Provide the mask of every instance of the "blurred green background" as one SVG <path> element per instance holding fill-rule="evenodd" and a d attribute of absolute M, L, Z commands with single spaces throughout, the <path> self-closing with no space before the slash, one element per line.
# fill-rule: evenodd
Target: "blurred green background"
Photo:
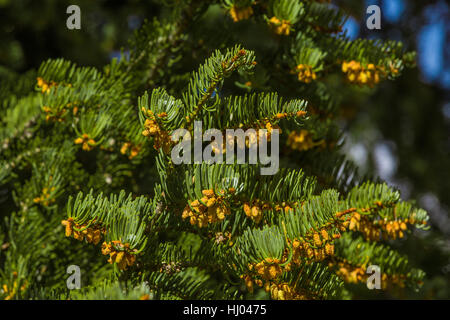
<path fill-rule="evenodd" d="M 429 1 L 383 0 L 376 1 L 340 0 L 333 3 L 344 8 L 351 16 L 344 28 L 350 37 L 392 39 L 402 41 L 407 49 L 418 51 L 418 68 L 406 70 L 396 82 L 385 82 L 369 94 L 356 90 L 349 89 L 342 103 L 341 127 L 346 131 L 345 152 L 361 167 L 362 171 L 374 173 L 401 190 L 403 199 L 416 199 L 419 205 L 429 212 L 431 219 L 431 229 L 393 244 L 402 252 L 409 255 L 413 263 L 428 273 L 423 289 L 417 293 L 406 293 L 405 298 L 450 299 L 450 293 L 450 122 L 450 7 L 445 0 Z M 115 1 L 99 0 L 64 1 L 60 0 L 0 0 L 0 72 L 5 69 L 21 72 L 38 68 L 42 61 L 49 58 L 63 57 L 79 64 L 100 67 L 119 55 L 121 47 L 126 50 L 127 40 L 144 20 L 163 14 L 160 1 L 119 0 Z M 382 30 L 368 30 L 365 25 L 366 7 L 372 4 L 380 5 L 382 12 Z M 82 30 L 67 30 L 66 25 L 66 8 L 73 3 L 81 7 Z M 390 298 L 386 293 L 361 292 L 361 298 Z"/>

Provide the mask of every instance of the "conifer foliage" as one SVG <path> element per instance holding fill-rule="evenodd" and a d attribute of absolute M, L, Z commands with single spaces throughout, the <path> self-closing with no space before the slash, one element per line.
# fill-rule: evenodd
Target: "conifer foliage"
<path fill-rule="evenodd" d="M 43 62 L 39 69 L 20 75 L 7 71 L 1 72 L 0 103 L 0 299 L 241 299 L 258 297 L 276 299 L 337 299 L 354 297 L 354 284 L 366 287 L 368 265 L 380 266 L 382 290 L 419 289 L 425 275 L 393 248 L 394 240 L 412 236 L 412 230 L 426 228 L 428 214 L 410 202 L 403 201 L 399 192 L 378 179 L 359 175 L 356 166 L 341 152 L 342 134 L 337 122 L 340 106 L 336 82 L 367 91 L 383 82 L 395 80 L 405 67 L 414 66 L 414 53 L 404 51 L 401 42 L 351 39 L 341 32 L 348 15 L 326 1 L 296 0 L 265 1 L 244 0 L 196 1 L 166 1 L 164 16 L 144 24 L 129 42 L 129 54 L 113 60 L 101 70 L 77 65 L 64 59 L 53 59 Z M 261 175 L 261 164 L 241 163 L 208 163 L 174 164 L 170 156 L 176 143 L 171 139 L 173 131 L 183 128 L 193 133 L 195 121 L 202 121 L 203 132 L 214 127 L 225 134 L 226 129 L 267 129 L 267 141 L 275 128 L 280 130 L 280 168 L 275 175 Z M 82 289 L 70 291 L 65 284 L 69 265 L 80 266 Z M 223 141 L 213 141 L 212 150 L 224 154 Z"/>

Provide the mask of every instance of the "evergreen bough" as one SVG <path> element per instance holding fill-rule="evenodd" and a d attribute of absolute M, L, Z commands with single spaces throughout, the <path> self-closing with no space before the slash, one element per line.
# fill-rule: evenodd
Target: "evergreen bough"
<path fill-rule="evenodd" d="M 339 97 L 336 84 L 343 81 L 364 90 L 399 76 L 403 68 L 414 65 L 414 53 L 406 52 L 398 42 L 360 39 L 351 41 L 341 30 L 348 16 L 341 10 L 323 1 L 262 1 L 244 0 L 167 2 L 165 13 L 159 20 L 147 21 L 129 42 L 129 51 L 100 70 L 79 66 L 62 58 L 44 61 L 38 70 L 19 75 L 5 69 L 0 70 L 0 204 L 2 220 L 0 224 L 0 299 L 225 299 L 260 298 L 285 299 L 331 299 L 352 297 L 354 287 L 346 284 L 367 284 L 366 266 L 377 265 L 381 268 L 383 291 L 406 287 L 418 290 L 424 276 L 423 272 L 412 267 L 407 258 L 391 248 L 392 240 L 409 236 L 414 228 L 426 228 L 427 214 L 410 202 L 401 201 L 399 191 L 372 177 L 360 176 L 354 164 L 341 152 L 342 132 L 338 127 Z M 174 165 L 170 157 L 171 148 L 170 133 L 179 128 L 193 130 L 193 121 L 202 121 L 204 130 L 215 127 L 220 130 L 244 128 L 281 129 L 280 154 L 282 168 L 273 176 L 261 176 L 259 165 L 198 163 Z M 82 289 L 68 291 L 66 268 L 75 264 L 81 268 Z"/>

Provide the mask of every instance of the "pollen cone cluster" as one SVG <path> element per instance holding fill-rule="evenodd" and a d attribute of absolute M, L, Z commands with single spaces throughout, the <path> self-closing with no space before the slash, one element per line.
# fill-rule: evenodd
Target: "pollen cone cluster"
<path fill-rule="evenodd" d="M 278 130 L 279 134 L 281 134 L 281 128 L 277 125 L 272 124 L 268 119 L 266 119 L 260 124 L 259 125 L 260 129 L 256 130 L 255 131 L 254 133 L 250 134 L 248 140 L 247 138 L 245 142 L 247 147 L 249 147 L 255 144 L 259 145 L 261 143 L 261 139 L 265 138 L 264 139 L 268 142 L 271 141 L 271 137 L 273 132 L 273 130 Z M 262 131 L 265 129 L 267 131 Z"/>
<path fill-rule="evenodd" d="M 373 64 L 369 64 L 365 67 L 358 61 L 353 60 L 349 62 L 343 62 L 342 66 L 342 70 L 344 74 L 345 73 L 348 80 L 351 83 L 361 85 L 359 86 L 366 85 L 372 87 L 380 82 L 382 74 L 383 74 L 382 69 L 377 67 Z"/>
<path fill-rule="evenodd" d="M 279 19 L 275 16 L 274 16 L 269 20 L 269 24 L 274 31 L 276 33 L 280 35 L 289 35 L 290 33 L 290 29 L 291 25 L 290 21 L 286 20 L 281 20 Z"/>
<path fill-rule="evenodd" d="M 56 82 L 52 81 L 48 82 L 43 79 L 44 78 L 38 77 L 37 80 L 37 84 L 39 88 L 41 88 L 42 93 L 49 93 L 52 87 L 56 87 L 58 85 Z"/>
<path fill-rule="evenodd" d="M 107 261 L 111 264 L 116 263 L 120 270 L 125 270 L 134 264 L 136 260 L 136 254 L 132 253 L 137 251 L 135 250 L 131 250 L 128 243 L 122 244 L 121 241 L 113 241 L 109 242 L 104 242 L 102 245 L 102 254 L 111 256 Z"/>
<path fill-rule="evenodd" d="M 305 83 L 309 83 L 317 78 L 316 73 L 313 71 L 311 66 L 303 64 L 299 64 L 296 68 L 296 70 L 295 70 L 298 75 L 298 80 Z"/>
<path fill-rule="evenodd" d="M 45 206 L 47 206 L 55 202 L 55 199 L 51 199 L 49 194 L 55 190 L 55 187 L 50 187 L 52 188 L 43 188 L 42 193 L 43 194 L 39 197 L 34 198 L 33 201 L 35 203 L 39 203 Z"/>
<path fill-rule="evenodd" d="M 312 233 L 310 237 L 307 239 L 300 240 L 296 239 L 292 240 L 293 254 L 293 263 L 300 264 L 304 259 L 308 260 L 317 261 L 321 261 L 330 256 L 334 256 L 334 243 L 335 239 L 339 238 L 341 234 L 329 234 L 327 230 L 323 229 L 318 232 Z"/>
<path fill-rule="evenodd" d="M 235 5 L 233 5 L 230 10 L 229 13 L 234 22 L 236 22 L 247 19 L 253 14 L 253 10 L 251 6 L 243 7 L 238 7 Z"/>
<path fill-rule="evenodd" d="M 43 111 L 44 111 L 46 115 L 45 119 L 47 120 L 45 121 L 54 121 L 61 122 L 64 120 L 63 118 L 66 112 L 66 109 L 62 109 L 61 111 L 56 114 L 52 114 L 53 112 L 53 111 L 50 107 L 46 106 L 43 106 Z"/>
<path fill-rule="evenodd" d="M 374 223 L 370 221 L 364 216 L 357 212 L 354 212 L 349 216 L 343 219 L 344 221 L 342 225 L 346 229 L 353 231 L 358 231 L 362 233 L 367 240 L 376 241 L 380 239 L 381 231 Z"/>
<path fill-rule="evenodd" d="M 411 219 L 400 220 L 396 220 L 390 221 L 386 219 L 372 222 L 369 219 L 357 212 L 354 212 L 349 216 L 342 218 L 343 222 L 342 224 L 344 228 L 353 231 L 358 231 L 362 233 L 366 240 L 375 241 L 379 241 L 382 237 L 384 240 L 402 238 L 405 236 L 405 232 L 408 228 L 408 223 L 412 224 Z"/>
<path fill-rule="evenodd" d="M 253 201 L 244 202 L 243 209 L 247 217 L 251 218 L 253 220 L 257 223 L 261 221 L 264 211 L 271 210 L 280 211 L 284 211 L 286 212 L 291 210 L 297 206 L 298 202 L 292 203 L 284 202 L 271 206 L 268 202 L 258 199 L 251 200 Z"/>
<path fill-rule="evenodd" d="M 145 137 L 149 137 L 149 136 L 154 138 L 154 148 L 157 150 L 162 148 L 165 154 L 169 153 L 172 144 L 171 137 L 167 131 L 163 130 L 156 119 L 156 117 L 162 119 L 168 116 L 166 113 L 162 113 L 155 116 L 151 110 L 147 110 L 146 111 L 144 107 L 142 110 L 147 114 L 149 118 L 145 120 L 144 129 L 142 133 Z"/>
<path fill-rule="evenodd" d="M 270 286 L 270 294 L 272 299 L 277 300 L 308 300 L 308 297 L 305 295 L 296 291 L 286 283 L 282 283 L 278 284 L 272 283 Z"/>
<path fill-rule="evenodd" d="M 72 115 L 76 115 L 78 111 L 78 107 L 76 103 L 68 103 L 66 106 L 59 111 L 54 111 L 51 107 L 47 106 L 43 106 L 42 108 L 44 112 L 46 115 L 45 117 L 46 121 L 51 121 L 62 122 L 64 121 L 64 117 L 67 113 L 68 109 L 72 109 Z"/>
<path fill-rule="evenodd" d="M 25 291 L 28 285 L 28 281 L 26 280 L 25 279 L 19 289 L 19 283 L 16 278 L 17 278 L 17 272 L 14 272 L 13 275 L 14 281 L 12 286 L 10 287 L 9 288 L 7 284 L 2 285 L 3 293 L 8 295 L 3 299 L 6 300 L 10 300 L 14 298 L 18 292 L 21 292 Z"/>
<path fill-rule="evenodd" d="M 217 222 L 225 219 L 225 216 L 231 213 L 230 209 L 224 200 L 223 195 L 216 195 L 212 189 L 207 190 L 203 190 L 202 193 L 203 197 L 199 200 L 195 200 L 185 207 L 182 214 L 183 219 L 189 218 L 190 223 L 193 225 L 197 225 L 200 227 L 204 227 L 208 224 Z"/>
<path fill-rule="evenodd" d="M 258 263 L 250 264 L 248 269 L 254 272 L 263 280 L 272 280 L 277 278 L 283 273 L 283 269 L 280 265 L 281 261 L 279 259 L 273 258 L 266 258 L 266 259 Z"/>
<path fill-rule="evenodd" d="M 120 150 L 121 154 L 128 155 L 128 157 L 130 160 L 137 156 L 139 153 L 141 149 L 141 146 L 139 145 L 134 145 L 130 142 L 127 142 L 123 144 Z"/>
<path fill-rule="evenodd" d="M 368 278 L 371 275 L 367 273 L 367 269 L 365 265 L 359 266 L 353 265 L 344 259 L 343 261 L 333 262 L 329 262 L 329 267 L 333 267 L 337 268 L 336 274 L 343 279 L 346 283 L 366 283 Z M 392 275 L 389 275 L 385 273 L 380 273 L 380 283 L 381 289 L 386 290 L 390 286 L 397 286 L 401 288 L 405 288 L 406 276 L 404 275 L 400 275 L 396 274 Z"/>
<path fill-rule="evenodd" d="M 294 209 L 294 208 L 298 206 L 298 202 L 288 203 L 290 202 L 282 202 L 281 204 L 277 204 L 274 206 L 274 210 L 277 211 L 283 211 L 287 212 Z"/>
<path fill-rule="evenodd" d="M 263 211 L 271 209 L 270 205 L 267 203 L 258 199 L 256 199 L 250 202 L 245 202 L 243 205 L 243 209 L 247 217 L 248 217 L 255 221 L 255 223 L 259 223 L 261 220 L 263 216 Z"/>
<path fill-rule="evenodd" d="M 287 146 L 294 150 L 302 151 L 306 151 L 314 147 L 324 143 L 324 141 L 322 140 L 318 142 L 314 142 L 312 136 L 312 134 L 308 131 L 303 129 L 299 131 L 292 131 L 289 135 L 287 141 Z"/>
<path fill-rule="evenodd" d="M 93 224 L 93 226 L 86 227 L 86 223 L 81 225 L 74 222 L 73 218 L 68 218 L 67 220 L 63 220 L 61 223 L 65 228 L 65 233 L 66 237 L 70 237 L 73 233 L 74 238 L 80 241 L 85 240 L 90 243 L 97 244 L 100 242 L 103 232 L 104 234 L 104 230 L 98 225 Z"/>
<path fill-rule="evenodd" d="M 86 151 L 89 151 L 93 149 L 96 144 L 95 140 L 90 138 L 88 134 L 84 133 L 82 136 L 74 140 L 75 144 L 82 144 L 82 149 Z"/>
<path fill-rule="evenodd" d="M 405 233 L 403 232 L 407 230 L 407 225 L 409 222 L 408 218 L 404 220 L 385 221 L 383 220 L 378 221 L 377 225 L 383 232 L 382 231 L 382 236 L 385 240 L 390 239 L 404 238 Z"/>

